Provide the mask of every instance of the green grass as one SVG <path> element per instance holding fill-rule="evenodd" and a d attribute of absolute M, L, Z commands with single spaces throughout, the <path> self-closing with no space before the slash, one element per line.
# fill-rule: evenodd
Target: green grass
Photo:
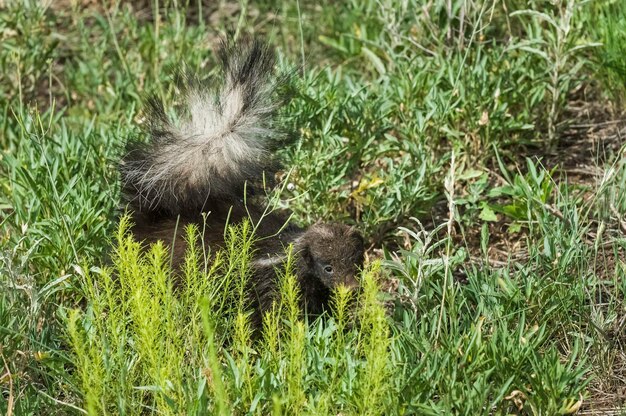
<path fill-rule="evenodd" d="M 625 55 L 623 21 L 626 11 L 622 1 L 356 1 L 303 3 L 271 1 L 194 5 L 173 1 L 99 5 L 49 6 L 23 0 L 0 7 L 0 414 L 511 414 L 569 414 L 578 410 L 619 409 L 625 404 L 620 392 L 626 372 L 626 254 L 626 161 L 623 134 Z M 142 136 L 142 97 L 155 93 L 169 105 L 176 105 L 173 71 L 181 63 L 202 74 L 212 69 L 211 46 L 225 29 L 266 35 L 278 49 L 283 70 L 301 66 L 301 77 L 288 86 L 294 92 L 279 121 L 299 139 L 280 153 L 290 174 L 279 203 L 292 209 L 299 224 L 334 219 L 357 225 L 372 245 L 360 295 L 335 292 L 334 311 L 322 320 L 307 322 L 297 312 L 297 288 L 288 261 L 281 279 L 281 301 L 264 318 L 264 332 L 252 334 L 244 290 L 253 235 L 248 224 L 230 229 L 226 250 L 188 253 L 184 279 L 175 286 L 161 244 L 141 252 L 120 217 L 117 163 L 127 138 Z M 206 254 L 216 259 L 211 269 L 202 266 Z M 202 230 L 188 229 L 193 240 Z"/>

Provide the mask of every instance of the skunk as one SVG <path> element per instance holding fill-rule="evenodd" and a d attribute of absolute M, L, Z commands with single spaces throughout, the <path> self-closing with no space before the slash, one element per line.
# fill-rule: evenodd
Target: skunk
<path fill-rule="evenodd" d="M 120 165 L 123 197 L 131 213 L 135 237 L 147 243 L 163 240 L 166 244 L 172 242 L 174 270 L 181 266 L 186 248 L 184 229 L 187 224 L 197 224 L 203 233 L 206 244 L 218 248 L 224 244 L 224 227 L 250 217 L 254 224 L 263 216 L 257 231 L 250 283 L 252 305 L 259 313 L 257 318 L 270 308 L 278 292 L 278 283 L 275 270 L 281 266 L 285 258 L 285 247 L 290 244 L 294 246 L 295 270 L 300 289 L 303 312 L 318 315 L 327 308 L 332 289 L 341 284 L 354 288 L 359 287 L 358 274 L 364 260 L 364 240 L 354 228 L 338 223 L 318 223 L 305 230 L 294 225 L 284 226 L 289 217 L 285 213 L 271 212 L 265 216 L 267 201 L 254 193 L 255 186 L 265 177 L 273 177 L 278 169 L 274 154 L 281 142 L 281 136 L 273 126 L 280 100 L 276 98 L 279 80 L 274 73 L 275 55 L 268 45 L 256 39 L 243 38 L 237 41 L 223 40 L 217 51 L 221 76 L 217 85 L 208 85 L 193 77 L 183 77 L 184 87 L 183 102 L 187 112 L 182 122 L 174 123 L 167 116 L 162 104 L 153 99 L 148 102 L 148 143 L 132 142 Z"/>

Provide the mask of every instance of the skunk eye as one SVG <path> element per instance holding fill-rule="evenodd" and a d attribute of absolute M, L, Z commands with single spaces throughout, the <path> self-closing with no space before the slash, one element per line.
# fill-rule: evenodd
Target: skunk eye
<path fill-rule="evenodd" d="M 324 271 L 328 274 L 332 274 L 333 272 L 333 267 L 329 265 L 328 265 L 324 267 Z"/>

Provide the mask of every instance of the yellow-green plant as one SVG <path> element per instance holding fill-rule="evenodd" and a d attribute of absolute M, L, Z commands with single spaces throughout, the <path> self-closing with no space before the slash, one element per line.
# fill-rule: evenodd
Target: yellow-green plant
<path fill-rule="evenodd" d="M 316 413 L 345 409 L 356 412 L 369 411 L 375 413 L 381 409 L 389 386 L 386 382 L 391 364 L 388 352 L 392 340 L 384 310 L 378 301 L 377 267 L 364 274 L 363 293 L 355 303 L 349 290 L 342 287 L 333 296 L 334 316 L 309 323 L 302 311 L 302 302 L 294 266 L 293 247 L 288 247 L 286 263 L 278 270 L 276 299 L 272 308 L 264 314 L 262 330 L 251 326 L 249 301 L 250 258 L 253 254 L 253 235 L 249 222 L 227 227 L 225 247 L 219 251 L 203 249 L 198 228 L 192 225 L 186 229 L 188 248 L 182 271 L 175 272 L 170 269 L 168 251 L 162 242 L 142 248 L 129 231 L 128 216 L 120 221 L 111 267 L 101 269 L 80 269 L 88 306 L 83 310 L 73 310 L 68 315 L 67 326 L 84 408 L 89 414 L 233 414 L 265 414 L 270 411 L 298 414 L 308 409 Z M 359 377 L 353 396 L 339 398 L 344 371 Z M 322 378 L 310 377 L 312 359 L 319 354 L 328 356 L 328 362 L 315 372 L 329 376 Z M 349 325 L 351 317 L 360 323 Z"/>

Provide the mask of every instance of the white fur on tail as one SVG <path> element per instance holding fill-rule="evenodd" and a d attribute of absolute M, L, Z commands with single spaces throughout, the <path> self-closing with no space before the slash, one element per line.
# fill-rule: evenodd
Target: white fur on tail
<path fill-rule="evenodd" d="M 185 97 L 188 118 L 177 126 L 173 126 L 168 120 L 161 120 L 150 144 L 139 149 L 139 153 L 125 159 L 122 168 L 126 193 L 135 194 L 140 208 L 152 210 L 160 209 L 175 212 L 185 209 L 197 209 L 210 192 L 214 197 L 240 195 L 242 182 L 259 173 L 271 158 L 269 144 L 275 135 L 269 125 L 277 105 L 271 99 L 274 86 L 268 79 L 271 74 L 273 57 L 265 46 L 256 42 L 243 42 L 235 45 L 224 45 L 220 51 L 224 68 L 225 78 L 223 86 L 215 90 L 196 85 L 189 87 Z"/>

